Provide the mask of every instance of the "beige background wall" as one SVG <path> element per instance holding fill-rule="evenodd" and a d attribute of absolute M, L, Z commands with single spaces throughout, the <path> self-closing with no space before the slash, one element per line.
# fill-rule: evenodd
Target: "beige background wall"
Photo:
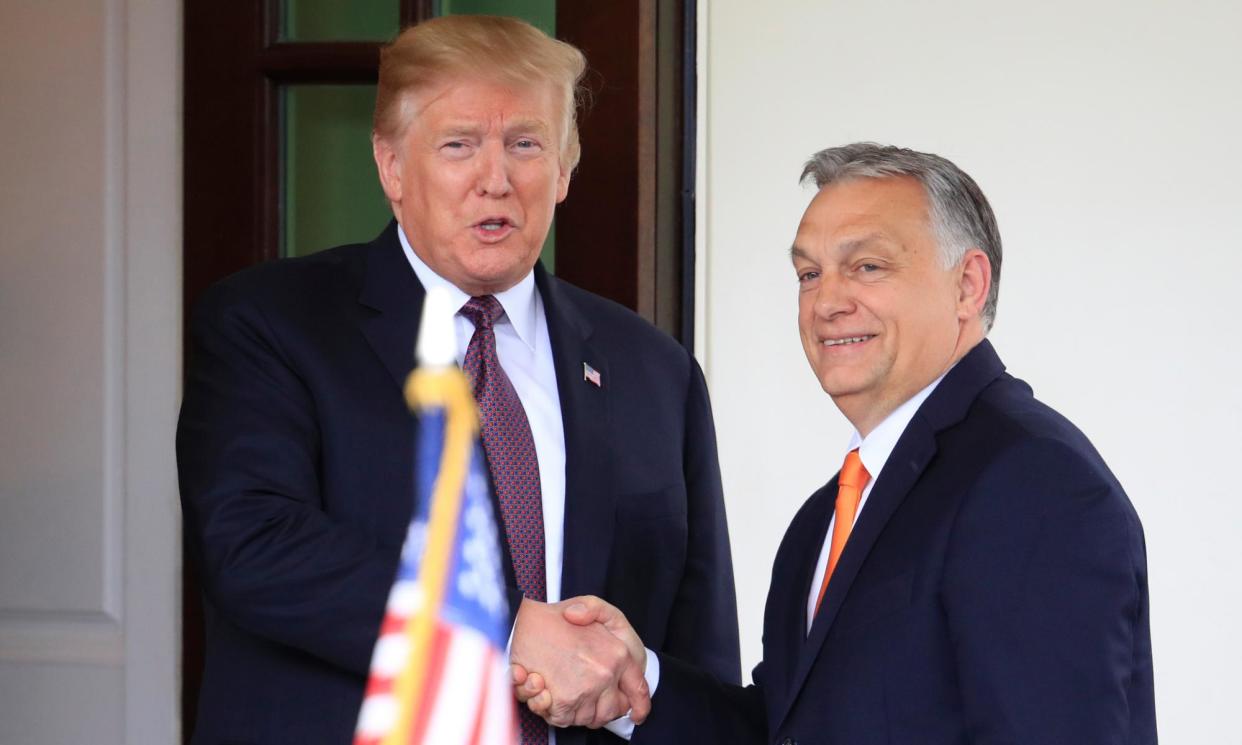
<path fill-rule="evenodd" d="M 777 542 L 801 501 L 836 472 L 850 429 L 810 374 L 796 336 L 794 276 L 786 254 L 801 212 L 813 195 L 796 184 L 802 163 L 816 149 L 857 140 L 874 140 L 938 152 L 975 176 L 995 206 L 1006 247 L 999 313 L 992 339 L 1009 368 L 1087 432 L 1126 487 L 1144 523 L 1148 542 L 1158 712 L 1162 741 L 1174 743 L 1236 742 L 1242 656 L 1240 596 L 1242 509 L 1234 472 L 1242 439 L 1242 363 L 1238 351 L 1242 313 L 1242 137 L 1242 6 L 1229 2 L 1058 0 L 1041 3 L 985 0 L 836 2 L 711 0 L 702 7 L 704 149 L 700 225 L 700 348 L 713 394 L 737 568 L 746 671 L 758 660 L 762 607 Z"/>

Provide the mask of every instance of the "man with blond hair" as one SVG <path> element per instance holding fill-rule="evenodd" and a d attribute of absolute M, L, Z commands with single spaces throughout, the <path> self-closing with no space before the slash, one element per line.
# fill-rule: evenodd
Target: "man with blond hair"
<path fill-rule="evenodd" d="M 412 508 L 414 428 L 401 396 L 426 290 L 444 286 L 461 309 L 456 319 L 459 362 L 473 380 L 483 416 L 482 437 L 501 519 L 513 623 L 512 660 L 542 674 L 566 724 L 601 726 L 626 734 L 645 712 L 656 660 L 624 646 L 602 627 L 569 624 L 556 601 L 569 595 L 600 594 L 620 606 L 651 647 L 691 661 L 727 681 L 739 678 L 735 601 L 713 426 L 702 371 L 684 348 L 630 311 L 549 276 L 537 262 L 556 204 L 565 198 L 579 153 L 574 93 L 586 65 L 580 51 L 514 19 L 451 15 L 408 29 L 382 51 L 372 145 L 379 177 L 396 219 L 374 241 L 252 268 L 206 292 L 191 322 L 192 353 L 178 435 L 178 456 L 188 544 L 201 573 L 207 609 L 206 666 L 194 743 L 345 743 L 353 731 L 376 634 Z M 522 744 L 611 742 L 615 735 L 578 728 L 553 730 L 529 715 L 521 720 Z"/>

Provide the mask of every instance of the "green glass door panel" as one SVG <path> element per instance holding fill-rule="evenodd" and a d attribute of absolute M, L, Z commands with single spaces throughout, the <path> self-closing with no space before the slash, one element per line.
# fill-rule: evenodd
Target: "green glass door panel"
<path fill-rule="evenodd" d="M 440 0 L 439 11 L 441 15 L 460 14 L 483 14 L 516 17 L 525 20 L 551 36 L 555 36 L 556 28 L 556 0 Z"/>
<path fill-rule="evenodd" d="M 476 14 L 497 15 L 521 18 L 551 36 L 555 36 L 556 28 L 556 0 L 439 0 L 438 11 L 441 15 L 464 14 Z M 547 271 L 554 272 L 555 262 L 555 222 L 553 222 L 541 251 L 541 261 Z"/>
<path fill-rule="evenodd" d="M 307 42 L 330 41 L 387 41 L 396 35 L 399 29 L 399 0 L 284 0 L 282 7 L 282 24 L 280 36 L 281 41 Z"/>
<path fill-rule="evenodd" d="M 282 192 L 283 221 L 282 256 L 304 255 L 339 244 L 372 240 L 393 215 L 379 184 L 371 151 L 370 137 L 375 93 L 374 85 L 334 85 L 301 84 L 287 86 L 282 90 L 284 149 Z"/>

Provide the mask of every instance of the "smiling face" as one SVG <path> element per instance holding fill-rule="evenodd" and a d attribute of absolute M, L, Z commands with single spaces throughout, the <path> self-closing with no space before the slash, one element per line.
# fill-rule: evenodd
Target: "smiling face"
<path fill-rule="evenodd" d="M 414 117 L 395 143 L 377 136 L 373 146 L 383 188 L 414 251 L 431 269 L 470 295 L 496 294 L 517 284 L 534 266 L 551 223 L 555 206 L 566 197 L 570 173 L 561 163 L 564 117 L 559 93 L 551 83 L 536 83 L 519 89 L 482 79 L 455 78 L 413 95 Z"/>
<path fill-rule="evenodd" d="M 862 178 L 830 184 L 821 189 L 802 217 L 791 254 L 799 285 L 799 330 L 806 357 L 825 391 L 862 435 L 866 435 L 896 408 L 932 382 L 984 337 L 979 316 L 990 275 L 986 258 L 979 250 L 969 250 L 960 264 L 948 270 L 941 267 L 923 186 L 911 177 Z"/>

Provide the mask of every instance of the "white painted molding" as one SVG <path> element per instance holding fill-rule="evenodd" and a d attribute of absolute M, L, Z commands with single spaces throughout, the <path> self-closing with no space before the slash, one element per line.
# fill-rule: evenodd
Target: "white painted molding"
<path fill-rule="evenodd" d="M 181 543 L 173 440 L 180 394 L 182 275 L 181 261 L 182 33 L 181 0 L 48 0 L 0 4 L 0 31 L 9 65 L 0 79 L 16 104 L 0 108 L 5 129 L 4 154 L 17 162 L 2 184 L 22 199 L 5 203 L 6 257 L 19 259 L 22 299 L 38 300 L 28 317 L 9 312 L 2 330 L 4 337 L 44 342 L 22 355 L 20 386 L 6 388 L 20 415 L 0 433 L 18 446 L 8 450 L 0 523 L 12 543 L 0 542 L 3 586 L 0 599 L 0 689 L 0 742 L 89 742 L 110 745 L 180 742 L 179 700 Z M 60 203 L 46 184 L 69 184 Z M 46 393 L 68 387 L 65 402 Z M 39 366 L 48 367 L 49 380 L 39 378 Z M 60 40 L 53 52 L 46 39 Z"/>
<path fill-rule="evenodd" d="M 696 44 L 695 61 L 696 71 L 695 194 L 694 333 L 694 353 L 702 368 L 710 390 L 711 374 L 710 348 L 708 342 L 709 326 L 708 303 L 710 288 L 707 278 L 710 253 L 708 208 L 709 200 L 709 138 L 708 105 L 710 68 L 708 64 L 709 18 L 708 2 L 704 0 L 696 5 Z"/>
<path fill-rule="evenodd" d="M 126 375 L 125 282 L 125 186 L 126 182 L 124 97 L 126 89 L 125 52 L 121 0 L 105 0 L 104 25 L 103 113 L 105 126 L 104 176 L 105 184 L 103 211 L 104 290 L 103 329 L 104 336 L 102 373 L 104 402 L 102 439 L 104 462 L 101 488 L 103 505 L 101 580 L 103 608 L 112 616 L 122 615 L 124 581 L 123 577 L 125 460 L 125 379 Z"/>
<path fill-rule="evenodd" d="M 174 453 L 175 426 L 181 393 L 182 253 L 182 3 L 178 0 L 111 0 L 124 80 L 124 137 L 118 145 L 124 159 L 124 331 L 125 451 L 123 576 L 124 580 L 124 742 L 135 744 L 180 742 L 181 568 L 180 515 Z"/>
<path fill-rule="evenodd" d="M 122 628 L 116 621 L 101 614 L 95 619 L 84 613 L 80 618 L 31 615 L 20 618 L 8 617 L 0 618 L 0 663 L 31 663 L 93 665 L 116 667 L 124 663 L 124 642 Z"/>

